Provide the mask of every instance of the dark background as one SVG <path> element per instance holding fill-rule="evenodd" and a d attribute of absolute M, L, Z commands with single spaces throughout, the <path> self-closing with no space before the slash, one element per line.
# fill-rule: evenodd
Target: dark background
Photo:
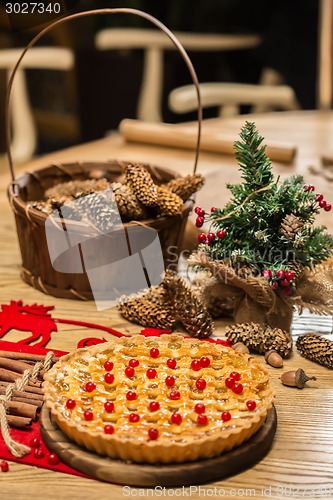
<path fill-rule="evenodd" d="M 106 7 L 130 7 L 143 10 L 155 16 L 173 31 L 212 33 L 253 33 L 262 35 L 262 44 L 255 49 L 206 53 L 189 52 L 200 81 L 228 81 L 257 83 L 263 68 L 270 67 L 277 70 L 288 84 L 292 86 L 303 109 L 315 108 L 317 64 L 317 52 L 318 0 L 257 0 L 253 2 L 242 0 L 137 0 L 127 1 L 80 0 L 73 2 L 61 2 L 67 13 Z M 148 22 L 135 16 L 127 15 L 89 16 L 88 18 L 65 24 L 54 30 L 38 43 L 45 44 L 68 46 L 75 50 L 76 69 L 68 75 L 54 72 L 30 71 L 28 77 L 29 89 L 39 130 L 40 140 L 37 154 L 101 137 L 110 129 L 116 129 L 122 118 L 135 118 L 138 93 L 140 88 L 143 62 L 143 53 L 137 50 L 127 51 L 97 52 L 94 48 L 94 35 L 100 29 L 107 26 L 142 27 L 152 28 Z M 166 51 L 165 58 L 163 113 L 163 121 L 172 122 L 194 119 L 195 115 L 175 115 L 167 108 L 167 97 L 172 88 L 192 82 L 181 57 L 174 51 Z M 24 46 L 42 27 L 39 18 L 29 19 L 29 29 L 22 25 L 14 25 L 2 8 L 0 20 L 0 48 Z M 3 112 L 5 89 L 4 75 L 0 73 L 0 123 L 3 123 Z M 205 110 L 205 117 L 215 116 L 215 110 Z M 0 147 L 3 151 L 3 131 L 0 127 Z"/>

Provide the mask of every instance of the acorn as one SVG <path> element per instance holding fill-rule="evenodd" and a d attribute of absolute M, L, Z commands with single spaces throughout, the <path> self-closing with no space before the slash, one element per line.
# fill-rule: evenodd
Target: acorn
<path fill-rule="evenodd" d="M 265 353 L 265 360 L 268 364 L 272 366 L 272 367 L 279 368 L 283 367 L 283 360 L 281 356 L 274 350 L 270 350 Z"/>
<path fill-rule="evenodd" d="M 283 385 L 294 387 L 296 387 L 300 389 L 304 388 L 305 385 L 308 380 L 316 380 L 315 376 L 311 377 L 308 377 L 305 373 L 303 369 L 299 368 L 298 370 L 294 371 L 290 371 L 283 373 L 280 379 Z"/>
<path fill-rule="evenodd" d="M 236 342 L 238 343 L 233 344 L 232 347 L 234 350 L 242 353 L 249 354 L 250 352 L 247 346 L 241 342 Z"/>

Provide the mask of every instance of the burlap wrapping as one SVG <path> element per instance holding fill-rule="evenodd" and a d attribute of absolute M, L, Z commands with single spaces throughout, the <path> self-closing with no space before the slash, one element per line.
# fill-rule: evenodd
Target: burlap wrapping
<path fill-rule="evenodd" d="M 210 276 L 197 281 L 196 285 L 203 297 L 210 313 L 215 317 L 230 315 L 236 323 L 245 323 L 253 321 L 257 323 L 265 323 L 272 327 L 276 327 L 289 332 L 292 320 L 293 310 L 297 309 L 301 313 L 303 308 L 308 308 L 312 313 L 329 315 L 333 313 L 333 264 L 329 263 L 318 265 L 312 269 L 304 269 L 296 281 L 296 289 L 292 297 L 284 296 L 278 292 L 273 290 L 265 278 L 253 276 L 242 277 L 227 263 L 223 261 L 211 260 L 207 254 L 200 251 L 191 255 L 188 261 L 190 265 L 199 266 L 210 271 Z"/>

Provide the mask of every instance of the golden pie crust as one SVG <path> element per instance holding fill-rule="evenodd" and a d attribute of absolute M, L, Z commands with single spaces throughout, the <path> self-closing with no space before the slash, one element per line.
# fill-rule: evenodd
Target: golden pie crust
<path fill-rule="evenodd" d="M 78 350 L 61 358 L 44 377 L 43 389 L 46 403 L 54 420 L 66 435 L 80 445 L 101 455 L 128 461 L 147 463 L 180 463 L 216 456 L 241 444 L 252 436 L 264 422 L 273 403 L 274 394 L 269 384 L 269 374 L 265 367 L 253 357 L 216 343 L 189 338 L 176 334 L 165 334 L 158 337 L 146 337 L 139 335 Z"/>

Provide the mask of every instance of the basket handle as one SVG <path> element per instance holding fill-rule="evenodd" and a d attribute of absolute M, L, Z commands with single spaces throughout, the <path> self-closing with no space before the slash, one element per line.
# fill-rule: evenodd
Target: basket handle
<path fill-rule="evenodd" d="M 10 107 L 10 100 L 13 83 L 15 75 L 24 56 L 29 49 L 35 45 L 35 43 L 53 28 L 70 20 L 91 15 L 126 13 L 133 14 L 148 20 L 166 34 L 174 44 L 186 64 L 196 89 L 198 104 L 197 118 L 198 122 L 196 150 L 193 172 L 196 173 L 200 147 L 202 116 L 202 108 L 200 90 L 198 79 L 192 63 L 186 51 L 183 46 L 174 34 L 161 22 L 151 15 L 137 9 L 125 8 L 106 8 L 104 9 L 91 10 L 73 14 L 55 21 L 45 28 L 32 39 L 24 49 L 17 62 L 13 70 L 8 83 L 6 98 L 5 117 L 6 139 L 6 146 L 9 165 L 12 181 L 15 182 L 15 175 L 11 149 L 11 138 Z"/>

